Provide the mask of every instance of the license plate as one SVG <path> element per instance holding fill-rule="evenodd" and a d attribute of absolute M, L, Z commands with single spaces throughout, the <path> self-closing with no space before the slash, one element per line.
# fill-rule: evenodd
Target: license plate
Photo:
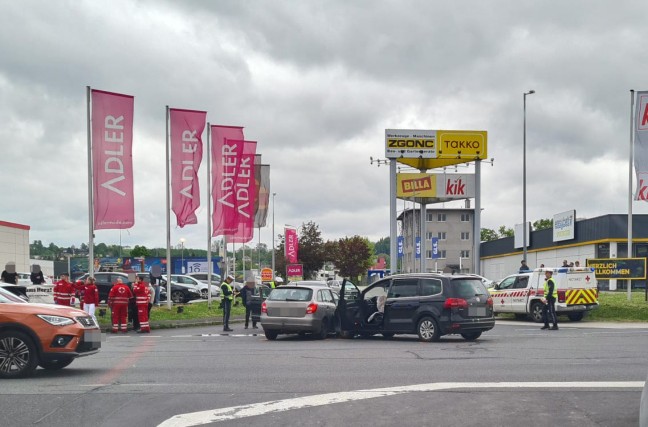
<path fill-rule="evenodd" d="M 472 317 L 485 316 L 486 316 L 486 308 L 484 307 L 469 307 L 468 311 L 468 315 Z"/>

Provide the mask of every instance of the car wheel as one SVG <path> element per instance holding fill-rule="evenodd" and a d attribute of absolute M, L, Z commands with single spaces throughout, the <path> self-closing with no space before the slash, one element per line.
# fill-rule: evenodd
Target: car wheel
<path fill-rule="evenodd" d="M 201 292 L 201 297 L 204 299 L 208 299 L 208 290 L 206 289 L 202 289 Z"/>
<path fill-rule="evenodd" d="M 38 365 L 47 370 L 58 370 L 66 367 L 73 362 L 74 358 L 62 358 L 60 359 L 54 360 L 40 361 Z"/>
<path fill-rule="evenodd" d="M 537 301 L 531 305 L 531 317 L 533 321 L 537 323 L 541 323 L 542 321 L 542 315 L 543 305 L 541 302 Z"/>
<path fill-rule="evenodd" d="M 36 349 L 31 339 L 26 335 L 20 332 L 14 331 L 7 331 L 0 334 L 0 378 L 16 378 L 30 375 L 34 370 L 38 364 Z"/>
<path fill-rule="evenodd" d="M 584 313 L 580 312 L 582 313 L 573 313 L 568 315 L 569 320 L 574 321 L 580 321 L 583 319 L 584 315 Z"/>
<path fill-rule="evenodd" d="M 184 300 L 184 296 L 182 292 L 180 291 L 173 291 L 171 295 L 171 300 L 175 303 L 182 303 Z"/>
<path fill-rule="evenodd" d="M 480 331 L 476 332 L 462 333 L 461 336 L 467 341 L 473 341 L 477 339 L 481 336 L 482 332 Z"/>
<path fill-rule="evenodd" d="M 383 332 L 382 335 L 384 338 L 389 339 L 393 338 L 395 334 L 393 333 Z"/>
<path fill-rule="evenodd" d="M 321 340 L 326 339 L 328 335 L 329 329 L 329 323 L 328 319 L 324 318 L 322 321 L 321 327 L 319 333 L 317 334 L 317 338 Z"/>
<path fill-rule="evenodd" d="M 433 318 L 429 317 L 424 317 L 418 322 L 417 332 L 420 340 L 426 342 L 438 341 L 440 337 L 440 332 L 437 323 Z"/>
<path fill-rule="evenodd" d="M 273 330 L 264 330 L 264 333 L 267 340 L 276 340 L 277 336 L 278 336 L 278 332 Z"/>

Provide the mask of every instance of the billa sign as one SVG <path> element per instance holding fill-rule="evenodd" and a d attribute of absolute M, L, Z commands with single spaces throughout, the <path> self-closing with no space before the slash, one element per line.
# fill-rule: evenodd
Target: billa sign
<path fill-rule="evenodd" d="M 597 280 L 606 279 L 617 279 L 640 280 L 646 279 L 646 258 L 613 258 L 609 259 L 587 259 L 587 267 L 593 267 Z"/>
<path fill-rule="evenodd" d="M 419 199 L 421 198 L 445 200 L 463 199 L 475 197 L 475 174 L 451 174 L 443 173 L 437 174 L 415 173 L 397 173 L 397 197 L 403 199 L 409 200 L 413 198 Z"/>

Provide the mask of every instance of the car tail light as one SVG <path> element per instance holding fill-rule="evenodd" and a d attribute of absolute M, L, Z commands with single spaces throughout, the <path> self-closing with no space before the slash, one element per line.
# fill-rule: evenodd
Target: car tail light
<path fill-rule="evenodd" d="M 447 298 L 444 304 L 444 308 L 446 309 L 459 308 L 468 308 L 468 304 L 466 300 L 462 298 Z"/>
<path fill-rule="evenodd" d="M 558 293 L 558 302 L 563 303 L 565 302 L 565 290 L 558 290 L 557 295 Z"/>
<path fill-rule="evenodd" d="M 265 301 L 262 304 L 261 308 L 261 312 L 267 314 L 267 305 Z"/>
<path fill-rule="evenodd" d="M 316 311 L 318 307 L 319 306 L 315 303 L 311 303 L 307 306 L 306 310 L 306 314 L 314 314 Z"/>
<path fill-rule="evenodd" d="M 487 305 L 490 307 L 493 307 L 493 301 L 492 297 L 488 297 L 487 301 Z"/>

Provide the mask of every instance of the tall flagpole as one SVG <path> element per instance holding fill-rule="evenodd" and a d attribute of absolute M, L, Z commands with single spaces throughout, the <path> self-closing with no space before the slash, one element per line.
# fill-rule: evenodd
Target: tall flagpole
<path fill-rule="evenodd" d="M 212 303 L 211 281 L 213 269 L 212 262 L 212 237 L 211 208 L 211 148 L 210 139 L 211 129 L 209 121 L 207 124 L 208 133 L 207 131 L 207 196 L 207 236 L 208 234 L 207 247 L 208 285 L 208 308 L 211 309 Z"/>
<path fill-rule="evenodd" d="M 91 87 L 87 86 L 87 142 L 88 174 L 88 201 L 89 223 L 88 273 L 90 277 L 94 277 L 94 218 L 93 195 L 93 176 L 92 153 L 92 143 L 91 120 Z M 69 270 L 67 274 L 71 274 Z"/>
<path fill-rule="evenodd" d="M 630 133 L 629 142 L 630 140 L 629 149 L 629 176 L 628 199 L 628 237 L 627 248 L 628 246 L 627 254 L 628 258 L 633 258 L 632 243 L 632 214 L 633 191 L 632 193 L 633 183 L 633 129 L 633 119 L 634 97 L 634 90 L 630 90 L 631 99 L 630 106 Z M 631 301 L 632 297 L 631 293 L 632 281 L 628 279 L 627 282 L 627 300 Z"/>
<path fill-rule="evenodd" d="M 167 273 L 166 277 L 167 291 L 167 307 L 170 311 L 172 307 L 171 292 L 171 251 L 170 220 L 170 141 L 169 132 L 170 128 L 169 117 L 169 107 L 167 104 L 166 109 L 166 219 L 167 231 L 166 235 L 167 253 L 166 259 Z"/>

